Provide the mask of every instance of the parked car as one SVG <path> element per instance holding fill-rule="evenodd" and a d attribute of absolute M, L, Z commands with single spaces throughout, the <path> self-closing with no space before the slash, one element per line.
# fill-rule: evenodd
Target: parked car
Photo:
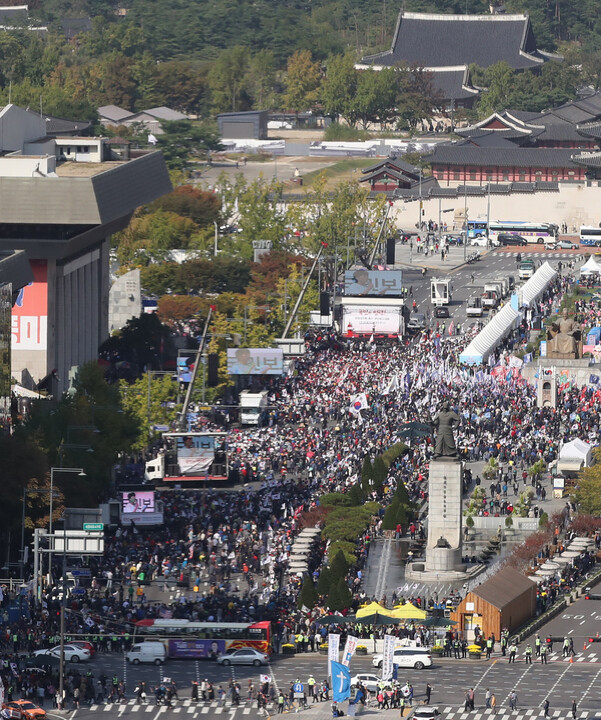
<path fill-rule="evenodd" d="M 435 720 L 435 718 L 439 718 L 440 714 L 438 707 L 434 706 L 426 705 L 425 706 L 421 705 L 422 706 L 416 706 L 410 713 L 408 718 L 413 718 L 416 720 Z"/>
<path fill-rule="evenodd" d="M 579 249 L 579 244 L 566 240 L 560 240 L 557 244 L 557 248 L 560 249 Z"/>
<path fill-rule="evenodd" d="M 461 235 L 452 235 L 448 234 L 443 236 L 444 240 L 447 245 L 456 245 L 458 246 L 463 244 L 463 239 Z"/>
<path fill-rule="evenodd" d="M 439 306 L 434 309 L 434 316 L 438 318 L 449 318 L 450 316 L 449 308 L 445 306 Z"/>
<path fill-rule="evenodd" d="M 501 245 L 506 246 L 512 245 L 515 246 L 524 246 L 528 245 L 528 241 L 522 236 L 515 234 L 510 234 L 502 233 L 497 236 L 497 238 Z"/>
<path fill-rule="evenodd" d="M 244 647 L 246 648 L 235 649 L 231 649 L 227 651 L 217 659 L 217 663 L 223 665 L 232 665 L 245 664 L 257 666 L 266 665 L 269 660 L 269 655 L 266 654 L 252 648 Z"/>
<path fill-rule="evenodd" d="M 487 248 L 489 245 L 488 239 L 485 237 L 476 237 L 470 239 L 469 244 L 473 246 Z M 495 247 L 495 242 L 498 246 L 498 241 L 493 241 L 491 244 Z"/>
<path fill-rule="evenodd" d="M 411 667 L 417 669 L 421 669 L 432 666 L 432 660 L 429 648 L 419 647 L 403 647 L 394 650 L 393 663 L 400 667 Z M 372 665 L 378 668 L 382 668 L 383 654 L 375 654 L 372 659 Z"/>
<path fill-rule="evenodd" d="M 65 644 L 64 649 L 65 657 L 65 661 L 75 663 L 82 661 L 88 661 L 91 657 L 90 651 L 86 648 L 79 647 L 73 644 Z M 35 651 L 32 655 L 36 656 L 45 656 L 47 655 L 59 658 L 61 650 L 60 645 L 52 648 L 48 648 Z"/>
<path fill-rule="evenodd" d="M 25 720 L 44 720 L 46 717 L 46 711 L 27 699 L 20 699 L 2 704 L 2 714 L 4 717 L 15 718 Z"/>

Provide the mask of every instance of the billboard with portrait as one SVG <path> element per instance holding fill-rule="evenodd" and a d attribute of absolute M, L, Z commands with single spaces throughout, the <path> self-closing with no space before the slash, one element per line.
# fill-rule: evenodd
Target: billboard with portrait
<path fill-rule="evenodd" d="M 153 491 L 132 491 L 128 492 L 122 492 L 122 515 L 150 513 L 155 511 L 155 496 Z"/>
<path fill-rule="evenodd" d="M 361 296 L 400 297 L 402 294 L 402 272 L 399 270 L 368 270 L 364 268 L 356 268 L 358 269 L 345 271 L 345 276 L 344 287 L 346 296 Z"/>
<path fill-rule="evenodd" d="M 261 348 L 236 348 L 227 350 L 227 366 L 228 374 L 233 375 L 279 375 L 283 374 L 283 349 Z"/>
<path fill-rule="evenodd" d="M 185 435 L 177 436 L 177 460 L 181 475 L 197 475 L 206 473 L 215 459 L 215 440 L 214 436 L 206 435 L 197 435 L 191 434 Z"/>
<path fill-rule="evenodd" d="M 156 502 L 154 491 L 122 491 L 121 521 L 128 524 L 132 522 L 137 525 L 159 525 L 163 523 L 164 516 L 162 502 Z"/>

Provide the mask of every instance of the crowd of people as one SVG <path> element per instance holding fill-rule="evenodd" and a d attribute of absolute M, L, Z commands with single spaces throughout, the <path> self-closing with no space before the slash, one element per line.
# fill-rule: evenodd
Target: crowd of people
<path fill-rule="evenodd" d="M 455 440 L 466 462 L 496 459 L 503 470 L 491 493 L 489 512 L 498 514 L 507 492 L 537 460 L 553 461 L 562 443 L 574 437 L 585 438 L 598 433 L 601 391 L 595 387 L 562 386 L 559 409 L 536 407 L 534 390 L 510 362 L 510 355 L 525 348 L 529 328 L 527 320 L 514 334 L 505 339 L 485 367 L 464 367 L 458 361 L 466 337 L 445 336 L 433 328 L 406 340 L 373 343 L 362 340 L 345 341 L 334 334 L 307 334 L 307 354 L 296 362 L 293 372 L 270 387 L 270 414 L 263 426 L 251 430 L 229 429 L 227 439 L 230 470 L 241 483 L 233 490 L 174 490 L 156 494 L 164 513 L 164 524 L 150 528 L 126 525 L 106 535 L 104 556 L 88 560 L 92 583 L 85 598 L 69 597 L 66 634 L 91 636 L 103 651 L 120 651 L 130 642 L 134 623 L 151 618 L 185 618 L 202 621 L 274 621 L 274 649 L 301 634 L 312 649 L 327 627 L 316 623 L 322 608 L 300 618 L 296 614 L 296 601 L 302 578 L 289 572 L 288 561 L 296 535 L 301 528 L 303 512 L 318 507 L 323 492 L 347 492 L 359 479 L 365 457 L 378 455 L 397 442 L 408 442 L 412 449 L 392 463 L 383 488 L 371 494 L 385 506 L 399 482 L 405 484 L 410 499 L 420 505 L 427 502 L 427 465 L 433 454 L 432 437 L 408 437 L 401 432 L 406 423 L 433 418 L 444 399 L 460 414 Z M 6 663 L 1 672 L 9 686 L 20 654 L 57 643 L 59 598 L 50 592 L 43 597 L 42 611 L 33 607 L 16 622 L 5 622 L 6 637 L 0 636 Z M 356 540 L 358 562 L 347 577 L 355 608 L 367 598 L 360 582 L 371 542 L 380 529 L 377 523 Z M 148 602 L 143 588 L 154 581 L 196 588 L 177 602 Z M 560 276 L 541 297 L 537 309 L 544 317 L 554 310 L 570 282 Z M 319 539 L 308 556 L 309 571 L 316 580 L 329 546 Z M 75 675 L 66 687 L 71 699 L 91 692 L 85 680 Z M 429 630 L 412 626 L 398 630 L 425 645 L 430 641 Z M 18 693 L 39 693 L 39 680 L 24 678 Z M 445 606 L 447 598 L 408 598 L 426 607 Z M 566 569 L 562 582 L 569 583 L 586 568 Z M 397 529 L 397 535 L 416 536 L 421 526 Z M 124 472 L 135 478 L 141 467 L 134 462 Z M 360 626 L 354 629 L 360 637 L 368 637 L 371 630 Z M 539 596 L 549 599 L 555 590 L 551 584 Z M 366 398 L 358 410 L 350 401 L 356 397 Z M 54 694 L 53 681 L 45 684 L 43 693 Z"/>

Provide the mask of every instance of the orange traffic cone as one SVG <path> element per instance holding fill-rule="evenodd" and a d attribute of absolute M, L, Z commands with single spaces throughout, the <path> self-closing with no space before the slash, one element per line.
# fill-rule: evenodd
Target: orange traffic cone
<path fill-rule="evenodd" d="M 583 650 L 587 650 L 587 645 L 585 641 L 584 643 Z"/>
<path fill-rule="evenodd" d="M 569 663 L 573 663 L 574 661 L 573 656 L 570 656 L 569 661 Z"/>

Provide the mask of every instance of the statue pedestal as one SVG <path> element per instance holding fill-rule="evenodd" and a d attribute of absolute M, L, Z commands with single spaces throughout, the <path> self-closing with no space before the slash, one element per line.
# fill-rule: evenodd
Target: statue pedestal
<path fill-rule="evenodd" d="M 462 552 L 462 463 L 456 458 L 439 458 L 431 461 L 429 472 L 429 496 L 428 529 L 425 570 L 438 574 L 448 572 L 453 573 L 464 570 L 461 562 Z"/>

